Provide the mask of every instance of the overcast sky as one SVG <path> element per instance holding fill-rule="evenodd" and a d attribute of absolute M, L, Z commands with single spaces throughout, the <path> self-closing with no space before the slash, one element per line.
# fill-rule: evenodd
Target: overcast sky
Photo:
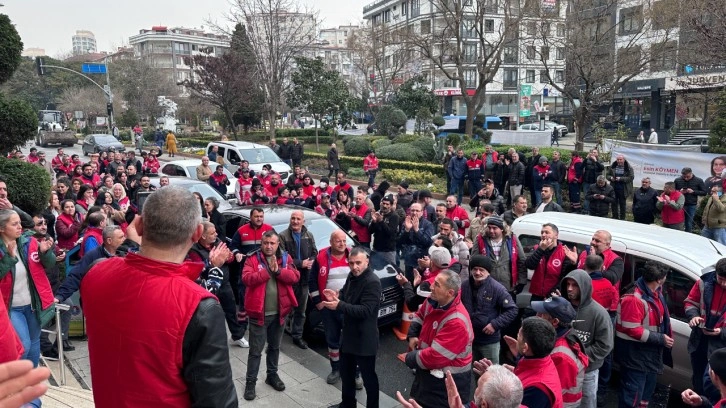
<path fill-rule="evenodd" d="M 129 36 L 138 34 L 139 30 L 156 25 L 194 27 L 209 27 L 208 20 L 225 23 L 224 15 L 230 10 L 229 0 L 118 0 L 114 1 L 46 0 L 0 0 L 4 7 L 0 7 L 0 13 L 7 14 L 15 25 L 23 41 L 25 48 L 44 48 L 48 56 L 55 56 L 72 51 L 72 36 L 76 30 L 83 29 L 92 31 L 95 35 L 99 51 L 113 51 L 116 47 L 127 44 Z M 324 28 L 359 22 L 362 18 L 362 8 L 375 0 L 297 0 L 318 10 Z"/>

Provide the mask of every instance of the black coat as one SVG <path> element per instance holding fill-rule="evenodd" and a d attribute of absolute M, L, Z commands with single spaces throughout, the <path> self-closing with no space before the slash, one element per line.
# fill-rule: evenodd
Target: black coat
<path fill-rule="evenodd" d="M 291 231 L 289 228 L 280 233 L 281 247 L 291 256 L 294 261 L 294 265 L 300 274 L 300 278 L 299 283 L 307 286 L 310 270 L 302 267 L 302 260 L 309 259 L 315 260 L 318 253 L 314 238 L 312 234 L 304 225 L 301 230 L 300 247 L 300 255 L 298 258 L 297 253 L 296 244 Z"/>
<path fill-rule="evenodd" d="M 589 190 L 586 195 L 586 199 L 590 201 L 590 215 L 603 217 L 607 217 L 611 205 L 615 200 L 615 195 L 613 187 L 607 183 L 602 187 L 598 186 L 596 182 L 595 184 L 591 184 Z M 603 195 L 604 199 L 595 199 L 594 195 Z"/>
<path fill-rule="evenodd" d="M 292 145 L 291 150 L 291 159 L 297 161 L 302 160 L 303 154 L 304 149 L 302 144 L 298 142 L 298 143 Z"/>
<path fill-rule="evenodd" d="M 398 215 L 392 210 L 389 214 L 384 215 L 383 220 L 379 222 L 374 222 L 370 224 L 369 231 L 373 236 L 373 250 L 381 252 L 391 252 L 396 250 L 397 238 L 400 221 Z"/>
<path fill-rule="evenodd" d="M 330 148 L 327 154 L 327 158 L 328 164 L 329 169 L 339 170 L 340 168 L 339 159 L 337 149 L 333 148 Z"/>
<path fill-rule="evenodd" d="M 379 279 L 369 267 L 359 277 L 350 273 L 339 295 L 340 302 L 337 309 L 343 316 L 343 326 L 341 342 L 341 352 L 362 356 L 375 356 L 379 345 L 378 320 L 378 312 L 382 290 Z"/>
<path fill-rule="evenodd" d="M 280 145 L 279 152 L 278 156 L 283 160 L 287 160 L 291 159 L 292 149 L 292 145 L 288 142 L 289 143 L 284 143 Z"/>

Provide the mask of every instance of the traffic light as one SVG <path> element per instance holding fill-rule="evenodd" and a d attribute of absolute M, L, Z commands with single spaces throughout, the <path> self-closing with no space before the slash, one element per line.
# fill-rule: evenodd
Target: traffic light
<path fill-rule="evenodd" d="M 107 103 L 107 113 L 109 117 L 112 116 L 113 112 L 113 106 L 111 102 Z"/>
<path fill-rule="evenodd" d="M 37 72 L 39 76 L 43 76 L 45 74 L 45 70 L 43 58 L 39 57 L 36 57 L 35 60 Z"/>

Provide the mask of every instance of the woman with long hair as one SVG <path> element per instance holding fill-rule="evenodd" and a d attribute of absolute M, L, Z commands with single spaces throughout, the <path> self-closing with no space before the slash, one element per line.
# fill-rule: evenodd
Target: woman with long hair
<path fill-rule="evenodd" d="M 207 218 L 207 214 L 204 207 L 204 199 L 201 194 L 197 192 L 193 192 L 193 194 L 198 201 L 202 212 L 202 218 Z"/>
<path fill-rule="evenodd" d="M 127 212 L 130 206 L 130 200 L 127 196 L 126 189 L 121 183 L 117 183 L 113 185 L 111 192 L 114 199 L 118 205 L 120 210 L 125 213 Z"/>
<path fill-rule="evenodd" d="M 63 200 L 61 203 L 61 208 L 63 212 L 59 215 L 56 221 L 56 232 L 58 240 L 58 247 L 68 250 L 72 249 L 78 239 L 83 219 L 82 215 L 76 212 L 76 206 L 73 200 Z"/>
<path fill-rule="evenodd" d="M 347 216 L 348 212 L 353 206 L 352 201 L 348 195 L 348 191 L 341 189 L 338 193 L 335 203 L 333 205 L 335 208 L 336 215 L 335 220 L 343 229 L 348 230 L 351 228 L 350 217 Z"/>
<path fill-rule="evenodd" d="M 75 178 L 71 181 L 71 185 L 70 192 L 72 196 L 69 198 L 73 199 L 76 199 L 79 192 L 82 184 L 83 184 L 80 179 Z"/>
<path fill-rule="evenodd" d="M 226 234 L 226 223 L 223 215 L 218 211 L 219 202 L 215 197 L 210 197 L 205 199 L 203 204 L 204 208 L 203 212 L 208 220 L 215 225 L 215 228 L 219 238 L 221 241 L 225 242 Z"/>
<path fill-rule="evenodd" d="M 93 194 L 93 188 L 85 184 L 81 186 L 81 187 L 77 195 L 76 200 L 76 211 L 85 216 L 91 206 L 93 206 L 96 200 Z"/>
<path fill-rule="evenodd" d="M 46 221 L 48 229 L 48 234 L 51 238 L 56 239 L 55 225 L 57 217 L 62 213 L 59 197 L 56 191 L 52 191 L 49 199 L 48 206 L 42 211 L 41 215 Z"/>
<path fill-rule="evenodd" d="M 83 174 L 82 167 L 81 165 L 76 165 L 73 167 L 72 178 L 73 179 L 79 179 L 81 178 Z"/>
<path fill-rule="evenodd" d="M 104 192 L 111 192 L 112 189 L 115 182 L 114 177 L 109 175 L 105 175 L 102 180 L 102 183 L 98 190 L 98 195 L 100 195 Z"/>
<path fill-rule="evenodd" d="M 0 210 L 0 288 L 4 305 L 8 308 L 12 325 L 22 344 L 24 351 L 20 358 L 30 360 L 37 368 L 40 354 L 40 329 L 54 317 L 54 301 L 52 289 L 45 272 L 45 268 L 51 268 L 55 263 L 55 255 L 52 250 L 53 240 L 49 238 L 39 240 L 29 234 L 24 235 L 19 216 L 14 210 Z M 29 406 L 40 407 L 40 400 L 35 400 Z"/>

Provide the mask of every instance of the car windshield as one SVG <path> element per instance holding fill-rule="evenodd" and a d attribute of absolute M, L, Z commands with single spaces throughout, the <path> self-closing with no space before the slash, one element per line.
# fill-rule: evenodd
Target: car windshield
<path fill-rule="evenodd" d="M 95 139 L 96 143 L 102 144 L 107 143 L 112 143 L 118 141 L 113 136 L 109 135 L 104 135 L 100 136 L 96 136 Z"/>
<path fill-rule="evenodd" d="M 242 159 L 247 160 L 251 164 L 263 164 L 275 162 L 279 162 L 280 160 L 278 156 L 269 148 L 255 148 L 253 149 L 246 149 L 239 151 L 243 155 Z"/>
<path fill-rule="evenodd" d="M 316 245 L 318 250 L 321 250 L 326 247 L 330 246 L 330 235 L 336 230 L 340 230 L 341 228 L 331 220 L 326 218 L 320 218 L 312 220 L 306 219 L 305 222 L 305 226 L 308 230 L 315 238 Z M 272 226 L 279 233 L 280 233 L 289 227 L 289 223 L 285 223 Z M 352 247 L 356 244 L 351 237 L 346 234 L 346 244 L 348 247 Z"/>
<path fill-rule="evenodd" d="M 196 179 L 196 166 L 187 166 L 187 171 L 190 177 Z M 233 181 L 234 177 L 232 173 L 224 167 L 224 173 L 228 178 L 231 181 Z M 219 165 L 220 164 L 215 163 L 210 163 L 209 165 L 212 169 L 214 172 Z"/>

